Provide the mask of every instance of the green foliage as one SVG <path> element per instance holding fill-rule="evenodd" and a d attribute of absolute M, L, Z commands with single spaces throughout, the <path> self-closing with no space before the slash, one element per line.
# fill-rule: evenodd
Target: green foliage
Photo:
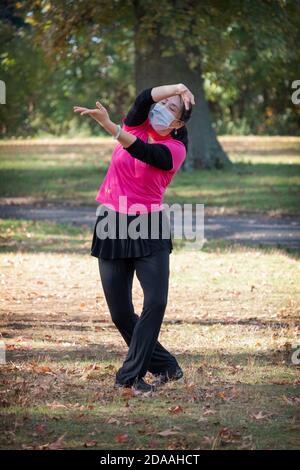
<path fill-rule="evenodd" d="M 85 120 L 73 114 L 72 108 L 74 104 L 92 106 L 98 98 L 108 107 L 112 119 L 118 122 L 125 115 L 135 96 L 134 80 L 135 74 L 135 46 L 141 50 L 160 32 L 172 39 L 163 52 L 165 56 L 185 52 L 190 67 L 202 71 L 206 94 L 218 134 L 299 134 L 300 109 L 291 102 L 291 82 L 300 77 L 297 45 L 300 38 L 300 2 L 273 0 L 261 2 L 242 1 L 195 2 L 191 1 L 147 0 L 133 2 L 129 0 L 74 2 L 39 0 L 27 0 L 22 2 L 9 2 L 9 7 L 3 8 L 0 18 L 0 79 L 7 83 L 7 104 L 0 107 L 0 136 L 5 137 L 55 135 L 100 135 L 105 133 L 91 120 Z M 139 27 L 141 42 L 135 44 L 135 31 Z"/>

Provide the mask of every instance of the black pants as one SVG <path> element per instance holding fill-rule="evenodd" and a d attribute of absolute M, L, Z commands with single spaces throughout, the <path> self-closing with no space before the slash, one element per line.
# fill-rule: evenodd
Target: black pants
<path fill-rule="evenodd" d="M 127 355 L 122 367 L 117 371 L 116 379 L 119 383 L 132 385 L 135 379 L 144 377 L 147 371 L 156 374 L 168 371 L 172 372 L 178 365 L 176 358 L 172 355 L 157 341 L 167 304 L 169 279 L 169 251 L 161 250 L 144 257 L 117 259 L 108 259 L 98 258 L 100 276 L 105 296 L 113 322 L 129 347 Z M 132 287 L 134 271 L 140 283 L 144 294 L 143 310 L 140 316 L 135 314 L 132 299 Z"/>

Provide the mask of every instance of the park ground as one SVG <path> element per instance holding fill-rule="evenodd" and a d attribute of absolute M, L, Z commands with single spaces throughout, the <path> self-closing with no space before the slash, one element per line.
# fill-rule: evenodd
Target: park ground
<path fill-rule="evenodd" d="M 177 358 L 184 371 L 184 379 L 165 385 L 153 394 L 135 394 L 132 390 L 120 391 L 113 390 L 114 376 L 126 354 L 127 347 L 112 322 L 103 296 L 96 259 L 90 256 L 91 228 L 87 224 L 76 226 L 58 221 L 1 218 L 0 222 L 1 238 L 1 332 L 6 351 L 6 363 L 0 366 L 1 448 L 20 449 L 293 449 L 300 447 L 300 370 L 295 352 L 300 345 L 299 292 L 300 278 L 299 251 L 273 246 L 247 246 L 222 240 L 212 240 L 200 249 L 193 244 L 183 245 L 176 242 L 171 258 L 169 300 L 159 339 Z M 225 137 L 222 141 L 235 164 L 234 171 L 222 172 L 217 170 L 178 174 L 167 192 L 166 202 L 203 202 L 210 213 L 223 214 L 256 213 L 270 217 L 299 216 L 299 194 L 300 172 L 299 138 L 235 138 Z M 67 141 L 42 145 L 37 141 L 2 142 L 0 150 L 0 196 L 2 200 L 27 203 L 83 206 L 93 201 L 111 154 L 112 141 L 99 140 L 76 144 Z M 136 313 L 142 313 L 142 290 L 134 277 L 133 296 Z"/>

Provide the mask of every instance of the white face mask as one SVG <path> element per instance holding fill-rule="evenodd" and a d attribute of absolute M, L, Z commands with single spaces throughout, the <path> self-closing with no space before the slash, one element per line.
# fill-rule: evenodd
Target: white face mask
<path fill-rule="evenodd" d="M 167 106 L 160 104 L 162 103 L 157 103 L 150 112 L 149 115 L 149 119 L 152 126 L 156 131 L 164 130 L 168 128 L 169 128 L 170 124 L 176 119 L 172 113 L 165 107 Z"/>

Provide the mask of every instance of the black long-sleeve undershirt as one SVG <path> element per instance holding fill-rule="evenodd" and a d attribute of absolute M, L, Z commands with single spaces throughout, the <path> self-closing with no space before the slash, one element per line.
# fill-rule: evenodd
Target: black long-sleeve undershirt
<path fill-rule="evenodd" d="M 137 137 L 136 139 L 129 147 L 125 148 L 130 154 L 132 156 L 137 159 L 155 167 L 164 170 L 171 170 L 173 167 L 172 155 L 170 149 L 166 145 L 157 143 L 151 144 L 146 143 Z"/>
<path fill-rule="evenodd" d="M 125 124 L 129 126 L 137 126 L 143 124 L 146 120 L 148 116 L 152 104 L 157 103 L 153 99 L 151 94 L 152 88 L 147 88 L 140 92 L 137 96 L 124 121 Z"/>
<path fill-rule="evenodd" d="M 131 156 L 157 168 L 168 171 L 173 168 L 173 163 L 172 154 L 169 148 L 165 145 L 160 143 L 150 144 L 137 137 L 136 140 L 128 147 L 122 147 L 129 152 Z M 125 124 L 129 126 L 138 126 L 144 123 L 148 116 L 151 106 L 155 102 L 152 97 L 151 92 L 152 88 L 148 88 L 144 90 L 137 96 L 133 105 L 130 109 L 124 121 Z"/>

